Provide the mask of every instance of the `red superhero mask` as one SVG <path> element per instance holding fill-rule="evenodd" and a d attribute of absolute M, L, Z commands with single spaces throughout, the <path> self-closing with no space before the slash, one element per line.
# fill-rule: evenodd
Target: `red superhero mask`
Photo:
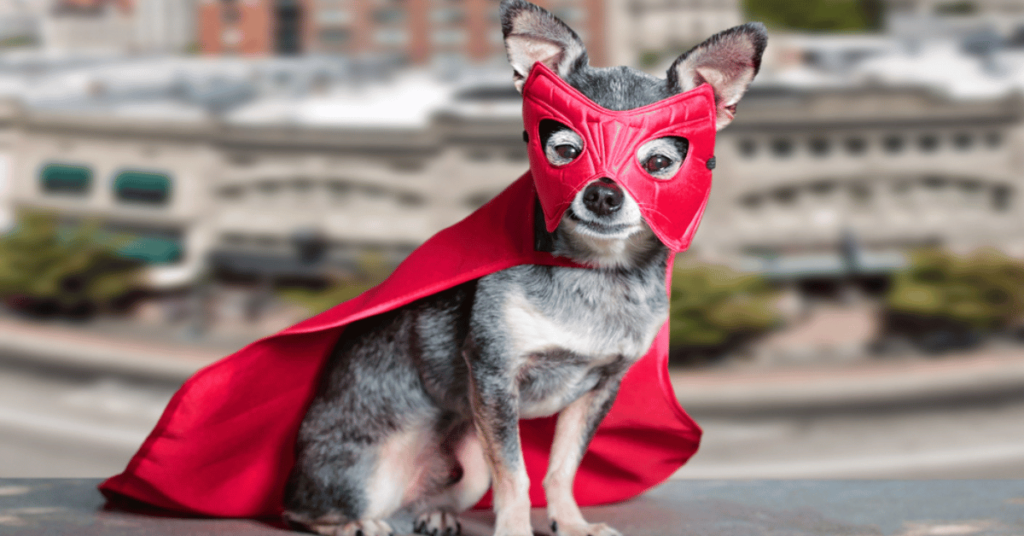
<path fill-rule="evenodd" d="M 716 128 L 716 112 L 713 90 L 706 84 L 658 102 L 632 110 L 612 111 L 597 105 L 542 64 L 536 63 L 523 87 L 523 118 L 528 137 L 530 166 L 549 233 L 553 231 L 579 191 L 592 181 L 604 177 L 612 179 L 638 203 L 644 218 L 661 241 L 673 251 L 683 251 L 688 247 L 697 228 L 710 192 Z M 669 178 L 654 178 L 642 168 L 637 156 L 640 146 L 667 135 L 688 139 L 689 149 L 676 174 Z M 547 160 L 539 131 L 540 122 L 546 119 L 554 120 L 572 129 L 583 139 L 583 147 L 579 156 L 567 165 L 555 166 Z"/>

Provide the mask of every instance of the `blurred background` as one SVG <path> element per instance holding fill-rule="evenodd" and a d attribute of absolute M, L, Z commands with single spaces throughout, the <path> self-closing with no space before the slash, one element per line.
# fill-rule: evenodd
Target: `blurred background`
<path fill-rule="evenodd" d="M 519 102 L 504 55 L 495 0 L 0 0 L 0 477 L 105 476 L 120 471 L 155 422 L 174 389 L 195 369 L 252 341 L 358 294 L 384 278 L 414 247 L 486 202 L 527 169 Z M 677 259 L 672 302 L 672 375 L 678 396 L 707 431 L 702 452 L 677 475 L 682 478 L 1024 477 L 1024 0 L 551 0 L 540 2 L 578 31 L 595 66 L 627 64 L 661 76 L 676 56 L 716 32 L 752 19 L 767 23 L 771 37 L 761 73 L 740 105 L 737 120 L 718 137 L 714 192 L 693 248 Z"/>

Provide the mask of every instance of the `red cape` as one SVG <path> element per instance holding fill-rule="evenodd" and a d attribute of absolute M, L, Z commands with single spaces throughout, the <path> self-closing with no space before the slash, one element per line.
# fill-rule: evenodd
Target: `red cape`
<path fill-rule="evenodd" d="M 537 193 L 529 172 L 486 205 L 453 226 L 439 232 L 410 255 L 387 280 L 362 295 L 253 344 L 195 373 L 172 398 L 158 423 L 124 471 L 99 485 L 105 497 L 116 502 L 126 498 L 180 513 L 225 517 L 270 517 L 281 515 L 285 482 L 293 464 L 294 444 L 299 425 L 315 392 L 318 374 L 346 324 L 392 309 L 453 286 L 518 264 L 571 265 L 568 261 L 535 250 L 533 220 Z M 614 406 L 598 430 L 582 462 L 575 483 L 575 495 L 582 506 L 628 499 L 665 480 L 697 451 L 701 430 L 677 403 L 667 373 L 667 325 L 662 328 L 648 353 L 627 373 Z M 541 485 L 556 424 L 554 417 L 521 422 L 522 447 L 531 483 L 530 496 L 534 507 L 546 504 Z"/>

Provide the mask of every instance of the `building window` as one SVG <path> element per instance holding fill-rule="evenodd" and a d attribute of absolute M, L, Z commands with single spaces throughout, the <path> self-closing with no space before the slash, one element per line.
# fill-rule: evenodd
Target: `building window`
<path fill-rule="evenodd" d="M 846 149 L 850 154 L 857 155 L 863 154 L 867 148 L 867 144 L 864 138 L 858 137 L 850 137 L 845 140 L 845 145 Z"/>
<path fill-rule="evenodd" d="M 353 18 L 350 11 L 341 9 L 319 9 L 316 13 L 317 22 L 322 25 L 341 25 L 351 23 Z"/>
<path fill-rule="evenodd" d="M 785 187 L 775 190 L 771 194 L 775 201 L 782 205 L 791 205 L 795 203 L 797 199 L 797 189 L 792 187 Z"/>
<path fill-rule="evenodd" d="M 285 55 L 297 54 L 302 51 L 302 38 L 303 14 L 300 4 L 295 0 L 278 0 L 275 8 L 276 24 L 275 46 L 277 53 Z"/>
<path fill-rule="evenodd" d="M 1002 143 L 1003 139 L 1002 133 L 998 131 L 992 131 L 986 134 L 985 139 L 986 144 L 991 148 L 995 148 L 999 147 Z"/>
<path fill-rule="evenodd" d="M 435 44 L 448 45 L 457 45 L 465 43 L 466 39 L 466 33 L 460 29 L 441 29 L 433 32 L 432 39 Z"/>
<path fill-rule="evenodd" d="M 895 135 L 888 135 L 883 140 L 883 146 L 886 151 L 890 153 L 900 153 L 903 149 L 906 141 L 901 136 Z"/>
<path fill-rule="evenodd" d="M 757 145 L 755 141 L 751 139 L 744 139 L 739 141 L 738 146 L 739 151 L 742 156 L 746 158 L 751 158 L 755 156 L 757 151 Z"/>
<path fill-rule="evenodd" d="M 779 157 L 788 157 L 792 155 L 793 149 L 793 145 L 792 141 L 786 138 L 777 138 L 771 142 L 771 147 L 774 154 Z"/>
<path fill-rule="evenodd" d="M 380 24 L 397 24 L 403 22 L 405 18 L 405 13 L 403 10 L 396 8 L 386 8 L 382 9 L 379 9 L 374 12 L 373 17 L 376 22 Z"/>
<path fill-rule="evenodd" d="M 927 152 L 933 152 L 937 150 L 939 143 L 939 139 L 937 135 L 931 134 L 925 134 L 920 137 L 918 141 L 919 146 L 922 151 Z"/>
<path fill-rule="evenodd" d="M 953 139 L 953 143 L 956 148 L 960 150 L 967 150 L 971 148 L 974 142 L 974 137 L 969 133 L 965 132 L 961 132 L 954 135 Z"/>
<path fill-rule="evenodd" d="M 830 141 L 826 138 L 812 138 L 809 142 L 809 147 L 811 154 L 817 157 L 826 157 L 830 151 L 831 147 Z"/>
<path fill-rule="evenodd" d="M 44 192 L 50 194 L 84 196 L 90 191 L 92 179 L 92 171 L 89 167 L 57 164 L 49 164 L 42 169 L 40 175 L 41 185 Z"/>
<path fill-rule="evenodd" d="M 1002 212 L 1009 210 L 1011 201 L 1012 192 L 1009 186 L 998 186 L 993 189 L 992 206 L 995 211 Z"/>
<path fill-rule="evenodd" d="M 457 7 L 445 7 L 443 8 L 435 9 L 431 14 L 431 19 L 434 24 L 457 24 L 463 22 L 464 18 L 463 10 Z"/>
<path fill-rule="evenodd" d="M 755 210 L 761 206 L 763 199 L 762 197 L 756 194 L 748 194 L 741 197 L 740 202 L 743 206 L 751 210 Z"/>
<path fill-rule="evenodd" d="M 172 180 L 167 175 L 158 173 L 131 171 L 125 171 L 118 174 L 114 180 L 114 189 L 115 197 L 121 202 L 151 205 L 166 205 L 170 198 Z"/>
<path fill-rule="evenodd" d="M 319 40 L 323 43 L 336 46 L 345 45 L 351 40 L 352 32 L 347 28 L 324 28 L 319 31 Z"/>
<path fill-rule="evenodd" d="M 375 32 L 374 38 L 377 43 L 383 45 L 405 45 L 408 40 L 408 36 L 407 32 L 401 29 L 381 29 Z"/>

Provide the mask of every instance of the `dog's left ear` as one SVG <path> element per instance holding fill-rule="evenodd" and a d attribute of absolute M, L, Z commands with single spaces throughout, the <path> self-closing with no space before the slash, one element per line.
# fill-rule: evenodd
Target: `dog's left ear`
<path fill-rule="evenodd" d="M 530 71 L 535 63 L 540 62 L 564 79 L 572 72 L 588 63 L 588 57 L 583 43 L 575 32 L 559 19 L 547 11 L 524 0 L 502 0 L 500 7 L 500 16 L 505 45 L 509 61 L 514 71 L 514 84 L 517 91 L 521 92 Z"/>
<path fill-rule="evenodd" d="M 730 123 L 734 117 L 737 104 L 759 69 L 763 52 L 767 43 L 767 33 L 762 23 L 748 23 L 719 33 L 678 57 L 668 70 L 667 82 L 672 92 L 682 92 L 695 88 L 704 83 L 710 84 L 714 91 L 717 110 L 717 129 L 721 129 Z"/>

